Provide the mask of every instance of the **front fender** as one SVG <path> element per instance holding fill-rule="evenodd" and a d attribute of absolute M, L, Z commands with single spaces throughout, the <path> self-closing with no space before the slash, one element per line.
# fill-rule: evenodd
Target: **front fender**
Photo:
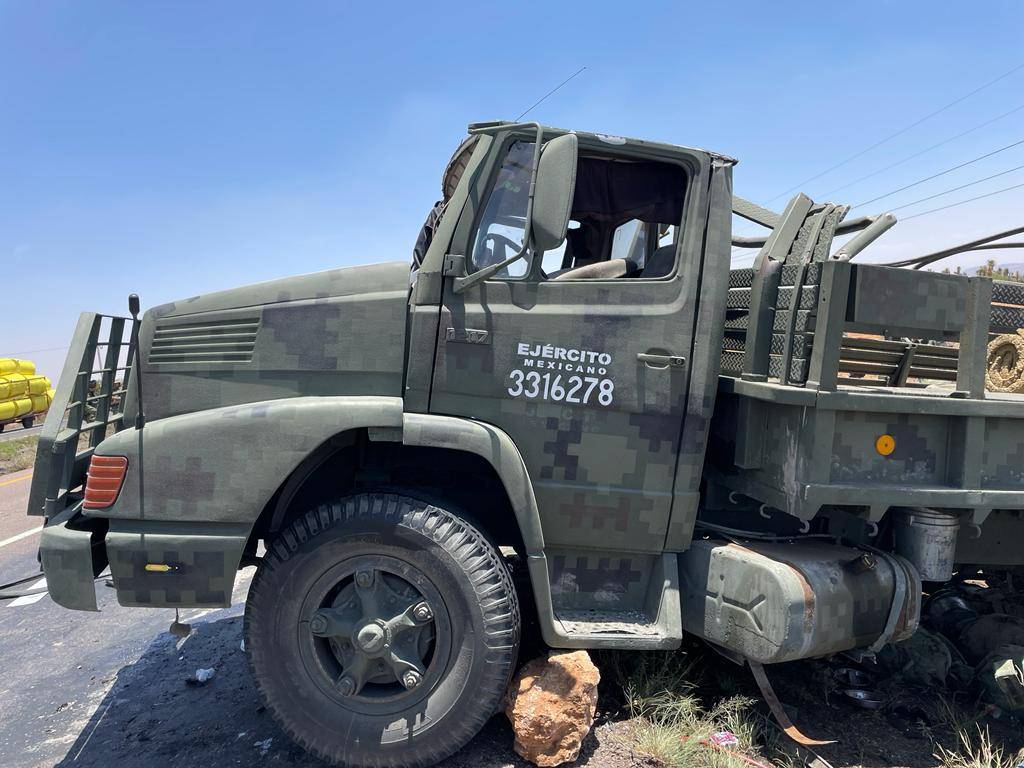
<path fill-rule="evenodd" d="M 102 442 L 95 453 L 128 457 L 128 471 L 124 486 L 112 507 L 91 511 L 94 516 L 110 519 L 104 545 L 120 604 L 126 605 L 199 607 L 231 605 L 234 580 L 250 531 L 272 495 L 303 459 L 331 437 L 347 430 L 371 427 L 402 427 L 402 399 L 381 397 L 299 397 L 202 411 L 154 421 L 141 430 L 127 429 Z M 72 541 L 83 574 L 92 563 L 88 534 Z M 93 608 L 95 604 L 70 594 L 76 607 Z M 62 575 L 54 565 L 46 569 L 47 577 Z M 74 583 L 83 581 L 76 573 Z"/>
<path fill-rule="evenodd" d="M 215 523 L 254 523 L 274 492 L 306 456 L 330 437 L 346 430 L 369 427 L 402 427 L 402 399 L 383 397 L 298 397 L 212 409 L 163 419 L 147 424 L 142 430 L 126 429 L 100 443 L 97 455 L 127 456 L 129 466 L 125 484 L 112 507 L 94 512 L 97 516 L 113 519 Z"/>

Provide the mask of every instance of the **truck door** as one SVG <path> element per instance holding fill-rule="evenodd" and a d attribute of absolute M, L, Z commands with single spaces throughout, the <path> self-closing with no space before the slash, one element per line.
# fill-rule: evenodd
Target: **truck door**
<path fill-rule="evenodd" d="M 670 514 L 677 452 L 685 408 L 703 229 L 701 179 L 707 172 L 699 158 L 657 156 L 641 147 L 609 143 L 581 134 L 575 195 L 568 239 L 558 253 L 538 254 L 532 265 L 523 260 L 458 294 L 449 278 L 444 283 L 430 411 L 472 418 L 498 426 L 510 435 L 520 449 L 533 481 L 548 547 L 598 549 L 621 552 L 658 552 L 664 549 Z M 460 221 L 449 252 L 465 255 L 467 274 L 515 254 L 522 244 L 533 141 L 506 136 L 481 174 Z"/>

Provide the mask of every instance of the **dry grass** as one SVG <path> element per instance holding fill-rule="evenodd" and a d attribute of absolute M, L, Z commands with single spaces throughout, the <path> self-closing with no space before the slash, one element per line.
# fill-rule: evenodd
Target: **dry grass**
<path fill-rule="evenodd" d="M 606 659 L 602 669 L 622 688 L 630 717 L 634 720 L 633 739 L 635 751 L 662 765 L 683 768 L 750 768 L 754 766 L 778 766 L 779 762 L 770 762 L 764 754 L 775 754 L 775 734 L 752 709 L 754 700 L 741 696 L 729 696 L 709 707 L 704 705 L 696 691 L 700 676 L 699 668 L 682 653 L 634 653 Z M 712 736 L 725 732 L 732 734 L 738 743 L 726 746 L 715 746 Z"/>
<path fill-rule="evenodd" d="M 957 731 L 958 743 L 956 751 L 949 750 L 939 745 L 935 757 L 944 768 L 1015 768 L 1024 762 L 1024 750 L 1014 755 L 1007 755 L 1002 747 L 994 745 L 987 729 L 976 726 L 976 736 L 972 736 L 970 729 L 962 728 Z"/>
<path fill-rule="evenodd" d="M 30 436 L 22 438 L 0 442 L 0 475 L 16 472 L 31 467 L 34 462 L 38 440 L 38 436 Z"/>

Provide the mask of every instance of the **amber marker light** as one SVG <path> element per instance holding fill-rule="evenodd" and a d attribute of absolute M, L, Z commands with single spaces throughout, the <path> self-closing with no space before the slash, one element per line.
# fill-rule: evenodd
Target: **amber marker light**
<path fill-rule="evenodd" d="M 883 456 L 889 456 L 894 452 L 896 444 L 895 439 L 890 434 L 883 434 L 876 439 L 875 446 L 877 453 Z"/>
<path fill-rule="evenodd" d="M 123 456 L 104 456 L 94 455 L 91 460 L 86 480 L 83 508 L 88 509 L 104 509 L 110 507 L 118 497 L 125 478 L 128 464 L 127 458 Z"/>

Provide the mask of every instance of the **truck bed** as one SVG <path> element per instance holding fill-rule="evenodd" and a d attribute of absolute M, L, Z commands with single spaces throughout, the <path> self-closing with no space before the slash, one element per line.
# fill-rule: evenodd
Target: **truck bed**
<path fill-rule="evenodd" d="M 824 508 L 840 509 L 877 524 L 892 507 L 920 506 L 968 513 L 978 526 L 995 510 L 1024 510 L 1024 395 L 985 392 L 987 345 L 991 335 L 1024 328 L 1024 308 L 1018 305 L 1024 286 L 978 278 L 839 261 L 776 265 L 762 258 L 759 270 L 731 271 L 718 401 L 713 418 L 708 483 L 732 498 L 755 502 L 766 516 L 778 509 L 808 522 Z"/>

